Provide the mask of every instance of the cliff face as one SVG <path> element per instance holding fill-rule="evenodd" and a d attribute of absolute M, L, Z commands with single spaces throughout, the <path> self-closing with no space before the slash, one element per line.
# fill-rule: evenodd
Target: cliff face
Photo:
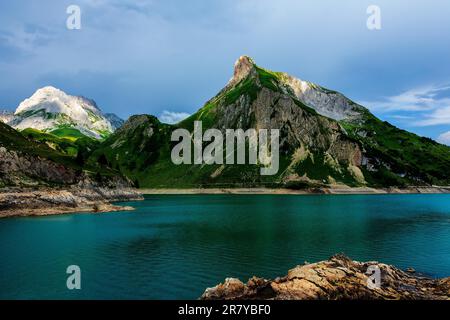
<path fill-rule="evenodd" d="M 250 128 L 261 129 L 280 129 L 280 148 L 287 154 L 298 151 L 302 147 L 304 151 L 318 152 L 328 155 L 336 164 L 342 164 L 344 170 L 346 165 L 361 166 L 362 153 L 359 145 L 347 137 L 338 122 L 320 115 L 316 111 L 304 104 L 293 95 L 288 86 L 277 78 L 279 76 L 259 68 L 248 58 L 242 56 L 236 65 L 235 75 L 224 91 L 210 101 L 214 106 L 209 113 L 214 119 L 214 127 L 223 130 L 227 128 L 241 128 L 245 130 Z M 231 89 L 230 84 L 238 83 Z"/>
<path fill-rule="evenodd" d="M 366 300 L 385 299 L 405 299 L 409 300 L 426 299 L 450 299 L 450 278 L 436 280 L 415 276 L 413 274 L 402 271 L 392 266 L 376 262 L 357 262 L 338 254 L 326 261 L 296 267 L 290 270 L 286 276 L 272 280 L 253 277 L 245 284 L 235 278 L 227 278 L 224 283 L 208 289 L 202 294 L 201 299 L 208 300 L 224 299 L 229 300 L 250 299 L 305 300 L 317 300 L 362 299 Z M 381 272 L 380 288 L 368 287 L 369 276 L 366 272 L 370 267 L 377 267 Z"/>
<path fill-rule="evenodd" d="M 11 186 L 26 186 L 56 184 L 72 184 L 76 182 L 81 170 L 76 165 L 73 161 L 52 149 L 45 144 L 41 144 L 27 139 L 19 132 L 5 124 L 0 123 L 0 187 Z"/>
<path fill-rule="evenodd" d="M 80 177 L 80 172 L 74 169 L 44 158 L 23 153 L 19 151 L 9 150 L 4 147 L 0 147 L 0 185 L 7 186 L 34 186 L 42 184 L 52 184 L 52 183 L 61 185 L 66 184 L 75 184 Z"/>

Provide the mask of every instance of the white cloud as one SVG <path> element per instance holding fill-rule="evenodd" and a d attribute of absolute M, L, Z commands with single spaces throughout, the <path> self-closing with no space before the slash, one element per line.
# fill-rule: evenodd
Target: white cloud
<path fill-rule="evenodd" d="M 412 126 L 422 127 L 427 126 L 441 125 L 450 124 L 450 85 L 445 85 L 437 86 L 436 84 L 408 90 L 395 96 L 391 96 L 379 101 L 371 101 L 361 102 L 362 105 L 366 105 L 373 111 L 383 114 L 387 114 L 396 119 L 408 122 Z M 407 114 L 391 114 L 402 112 Z"/>
<path fill-rule="evenodd" d="M 428 86 L 412 89 L 394 96 L 391 96 L 379 101 L 371 101 L 361 102 L 361 104 L 368 106 L 371 110 L 380 112 L 403 111 L 425 111 L 434 110 L 443 107 L 450 106 L 450 98 L 439 98 L 437 97 L 439 93 L 444 92 L 450 89 L 449 85 L 441 86 L 430 85 Z"/>
<path fill-rule="evenodd" d="M 449 145 L 450 147 L 450 131 L 443 133 L 437 138 L 437 141 L 443 144 Z"/>
<path fill-rule="evenodd" d="M 159 117 L 160 121 L 164 123 L 173 124 L 177 123 L 186 118 L 190 116 L 190 114 L 183 112 L 174 112 L 166 110 L 165 109 Z"/>
<path fill-rule="evenodd" d="M 425 118 L 414 123 L 415 125 L 420 126 L 426 126 L 441 125 L 450 124 L 450 98 L 448 102 L 448 106 L 440 109 L 437 109 L 425 116 Z"/>

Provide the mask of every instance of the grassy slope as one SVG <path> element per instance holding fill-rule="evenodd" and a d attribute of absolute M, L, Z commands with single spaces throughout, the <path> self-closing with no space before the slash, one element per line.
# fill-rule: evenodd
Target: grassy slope
<path fill-rule="evenodd" d="M 438 143 L 428 138 L 418 136 L 412 133 L 402 130 L 367 113 L 364 117 L 365 118 L 363 124 L 357 125 L 350 123 L 342 122 L 343 127 L 345 128 L 350 136 L 359 141 L 364 147 L 369 155 L 381 160 L 381 162 L 390 164 L 387 166 L 380 164 L 378 167 L 379 171 L 375 173 L 366 171 L 365 174 L 371 180 L 370 182 L 375 185 L 415 185 L 424 183 L 439 185 L 448 185 L 450 182 L 450 147 Z"/>
<path fill-rule="evenodd" d="M 76 129 L 72 129 L 56 130 L 51 133 L 46 133 L 35 129 L 29 128 L 22 131 L 20 133 L 28 139 L 39 143 L 44 144 L 62 155 L 72 157 L 78 166 L 84 166 L 87 159 L 91 152 L 97 148 L 100 143 L 100 141 L 94 139 L 86 136 Z"/>
<path fill-rule="evenodd" d="M 52 160 L 56 162 L 76 168 L 81 169 L 81 167 L 74 161 L 74 157 L 62 153 L 58 151 L 51 148 L 44 142 L 37 141 L 33 139 L 29 139 L 25 136 L 19 132 L 5 124 L 0 121 L 0 144 L 9 150 L 12 150 L 32 155 L 41 157 Z"/>
<path fill-rule="evenodd" d="M 73 141 L 86 136 L 80 132 L 80 131 L 74 128 L 66 127 L 68 128 L 62 127 L 49 132 L 51 134 L 58 137 L 63 138 L 69 139 Z"/>

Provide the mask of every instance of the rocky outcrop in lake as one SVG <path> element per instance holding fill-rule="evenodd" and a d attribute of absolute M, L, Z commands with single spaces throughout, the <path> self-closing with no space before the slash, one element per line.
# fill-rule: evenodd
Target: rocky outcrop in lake
<path fill-rule="evenodd" d="M 254 277 L 245 284 L 236 278 L 227 278 L 225 282 L 206 290 L 200 298 L 204 300 L 270 299 L 281 300 L 349 300 L 361 299 L 366 300 L 393 299 L 398 300 L 450 300 L 450 277 L 436 280 L 416 275 L 411 268 L 408 273 L 393 266 L 377 262 L 360 262 L 354 261 L 342 255 L 335 255 L 328 260 L 296 267 L 288 271 L 286 276 L 270 280 Z M 370 282 L 368 268 L 380 270 L 380 283 L 379 287 L 367 285 Z"/>
<path fill-rule="evenodd" d="M 48 215 L 76 212 L 99 212 L 122 211 L 134 210 L 128 206 L 119 206 L 111 204 L 111 202 L 122 201 L 143 200 L 142 195 L 134 189 L 127 187 L 111 187 L 92 184 L 86 185 L 85 182 L 68 188 L 38 188 L 34 189 L 12 188 L 4 188 L 0 193 L 0 217 Z"/>

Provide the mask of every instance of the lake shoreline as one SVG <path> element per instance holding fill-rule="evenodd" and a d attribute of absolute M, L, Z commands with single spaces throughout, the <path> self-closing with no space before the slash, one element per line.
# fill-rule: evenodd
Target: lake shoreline
<path fill-rule="evenodd" d="M 326 187 L 303 189 L 299 190 L 278 188 L 197 188 L 175 189 L 170 188 L 158 189 L 108 188 L 47 188 L 25 189 L 15 188 L 0 190 L 0 218 L 20 216 L 41 216 L 80 213 L 100 213 L 120 211 L 133 211 L 134 207 L 113 205 L 112 202 L 122 202 L 143 200 L 143 195 L 212 195 L 225 194 L 248 195 L 356 195 L 403 194 L 445 194 L 450 193 L 450 187 L 421 187 L 393 188 L 378 188 L 360 187 L 356 188 L 343 186 Z"/>
<path fill-rule="evenodd" d="M 112 204 L 112 202 L 131 201 L 143 200 L 142 196 L 137 190 L 130 188 L 107 188 L 97 187 L 85 188 L 74 187 L 70 188 L 44 188 L 28 189 L 15 188 L 5 189 L 0 191 L 0 218 L 14 217 L 41 216 L 80 213 L 101 213 L 119 211 L 131 211 L 135 209 L 130 206 L 120 206 Z"/>
<path fill-rule="evenodd" d="M 390 194 L 443 194 L 450 193 L 450 187 L 433 186 L 431 187 L 418 187 L 396 188 L 381 188 L 355 187 L 338 186 L 334 187 L 327 187 L 303 189 L 298 190 L 282 188 L 188 188 L 184 189 L 160 188 L 147 188 L 139 189 L 139 192 L 145 195 L 158 195 L 165 194 L 180 195 L 184 194 L 188 195 L 209 194 L 243 194 L 290 195 L 310 195 L 319 194 L 342 195 L 351 195 Z"/>

